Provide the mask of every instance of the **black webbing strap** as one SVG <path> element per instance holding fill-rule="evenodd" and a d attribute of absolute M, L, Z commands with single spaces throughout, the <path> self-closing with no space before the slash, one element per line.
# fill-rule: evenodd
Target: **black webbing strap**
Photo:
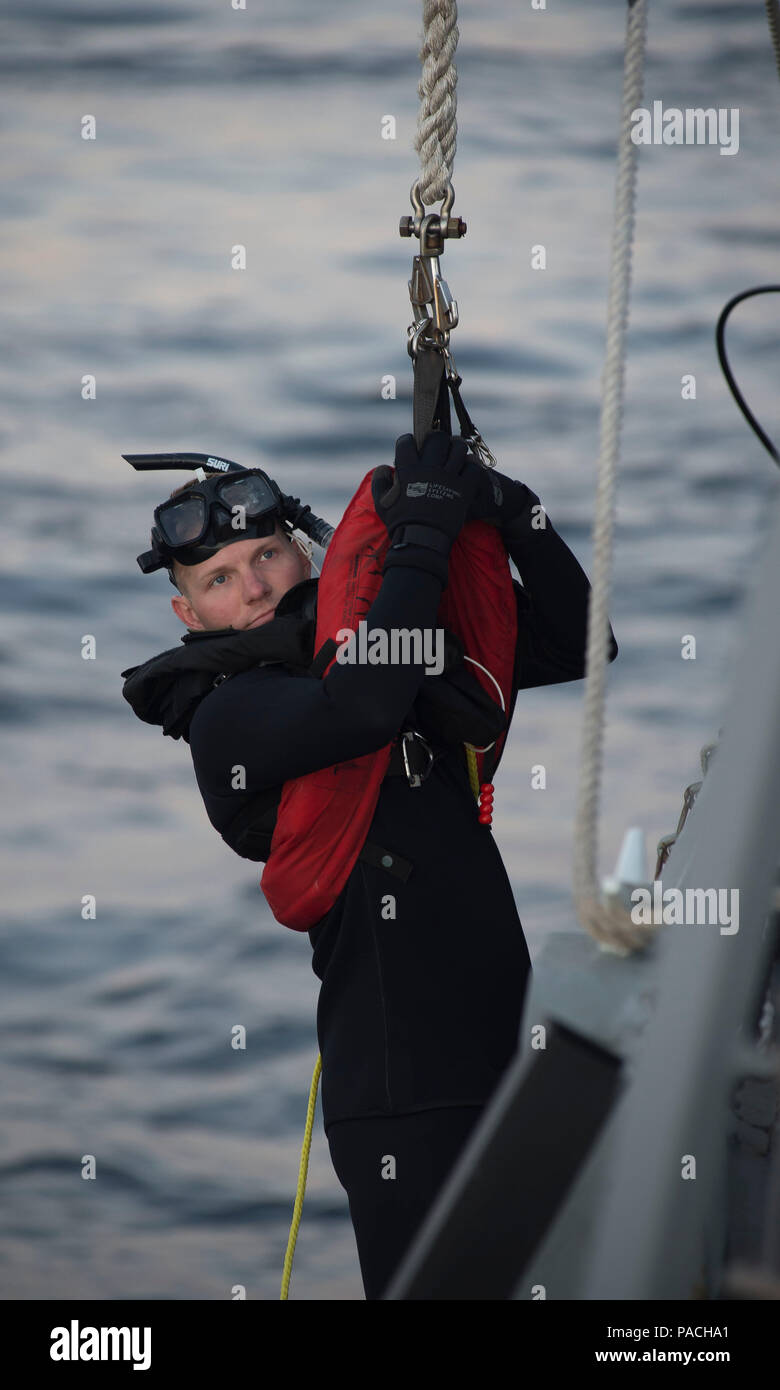
<path fill-rule="evenodd" d="M 442 430 L 451 435 L 451 419 L 446 378 L 444 374 L 444 359 L 442 354 L 434 349 L 421 350 L 414 362 L 413 431 L 418 451 L 431 430 Z"/>
<path fill-rule="evenodd" d="M 359 855 L 358 860 L 385 871 L 405 883 L 408 879 L 414 867 L 411 862 L 391 851 L 371 841 L 366 841 Z"/>
<path fill-rule="evenodd" d="M 461 436 L 468 439 L 477 433 L 460 395 L 459 388 L 462 383 L 462 378 L 457 375 L 454 379 L 448 382 L 452 394 L 456 412 L 461 428 Z"/>
<path fill-rule="evenodd" d="M 458 374 L 451 381 L 445 374 L 444 354 L 434 349 L 421 350 L 414 363 L 413 429 L 418 451 L 430 430 L 440 429 L 452 434 L 449 395 L 450 390 L 460 426 L 462 438 L 471 439 L 477 432 L 460 394 L 462 379 Z M 496 748 L 483 755 L 482 776 L 483 783 L 491 780 L 497 764 Z"/>
<path fill-rule="evenodd" d="M 429 431 L 439 429 L 451 434 L 451 416 L 448 391 L 451 392 L 461 432 L 461 437 L 468 439 L 473 438 L 477 432 L 460 394 L 462 378 L 458 375 L 451 379 L 445 375 L 443 354 L 434 349 L 428 349 L 420 352 L 414 363 L 413 429 L 416 444 L 419 450 Z"/>
<path fill-rule="evenodd" d="M 325 669 L 338 649 L 339 644 L 332 638 L 325 640 L 323 645 L 317 653 L 312 664 L 308 669 L 307 675 L 317 677 L 321 677 L 324 673 Z"/>
<path fill-rule="evenodd" d="M 276 822 L 278 803 L 282 790 L 281 786 L 262 793 L 245 807 L 222 833 L 222 837 L 237 854 L 256 862 L 267 862 L 271 852 L 271 842 Z M 360 861 L 381 869 L 405 883 L 411 874 L 414 866 L 411 862 L 383 846 L 371 841 L 366 841 L 358 857 Z"/>

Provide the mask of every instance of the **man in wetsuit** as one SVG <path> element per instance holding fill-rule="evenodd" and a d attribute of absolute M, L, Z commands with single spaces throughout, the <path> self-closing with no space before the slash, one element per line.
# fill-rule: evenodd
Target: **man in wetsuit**
<path fill-rule="evenodd" d="M 440 749 L 423 784 L 413 787 L 405 776 L 385 776 L 368 836 L 415 868 L 404 882 L 381 867 L 359 859 L 331 910 L 310 931 L 313 970 L 321 982 L 317 1014 L 324 1128 L 336 1173 L 348 1196 L 366 1298 L 379 1299 L 515 1051 L 531 962 L 507 874 L 490 830 L 479 824 L 462 745 Z M 518 690 L 583 678 L 590 585 L 584 572 L 541 508 L 539 498 L 521 483 L 483 469 L 469 457 L 464 442 L 439 432 L 429 435 L 419 456 L 411 435 L 397 441 L 394 488 L 389 470 L 375 470 L 373 495 L 390 537 L 380 593 L 366 615 L 368 630 L 435 629 L 451 547 L 466 519 L 483 519 L 497 525 L 524 583 L 514 585 L 519 627 L 509 722 Z M 232 676 L 200 700 L 187 730 L 196 774 L 210 821 L 221 833 L 254 795 L 291 779 L 385 747 L 398 733 L 426 682 L 423 663 L 384 665 L 335 663 L 324 679 L 291 674 L 281 665 L 262 665 Z M 306 565 L 281 531 L 269 541 L 235 541 L 211 559 L 173 571 L 185 590 L 172 606 L 191 631 L 271 625 L 276 612 L 304 611 L 313 594 Z M 245 791 L 234 791 L 231 773 L 238 764 L 245 769 Z M 390 893 L 395 901 L 392 917 L 382 910 Z M 612 631 L 609 661 L 618 654 Z"/>

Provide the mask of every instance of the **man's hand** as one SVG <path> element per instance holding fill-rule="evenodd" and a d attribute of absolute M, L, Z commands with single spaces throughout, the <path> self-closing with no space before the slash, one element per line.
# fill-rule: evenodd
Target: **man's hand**
<path fill-rule="evenodd" d="M 495 525 L 503 533 L 530 507 L 539 502 L 539 498 L 526 485 L 503 474 L 494 469 L 480 465 L 480 478 L 476 494 L 469 509 L 468 520 L 483 520 Z"/>
<path fill-rule="evenodd" d="M 384 568 L 399 564 L 427 570 L 447 583 L 449 550 L 469 515 L 469 510 L 481 481 L 479 464 L 468 453 L 465 441 L 440 431 L 432 431 L 427 435 L 419 455 L 412 434 L 402 436 L 396 441 L 395 472 L 383 465 L 375 469 L 372 478 L 372 494 L 376 511 L 388 529 L 391 541 Z"/>

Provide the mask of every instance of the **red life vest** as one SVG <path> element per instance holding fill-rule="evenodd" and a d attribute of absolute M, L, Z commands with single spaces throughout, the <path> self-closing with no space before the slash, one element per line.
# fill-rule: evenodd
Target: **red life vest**
<path fill-rule="evenodd" d="M 276 920 L 294 930 L 307 931 L 329 911 L 343 889 L 367 837 L 391 754 L 392 743 L 379 750 L 284 783 L 269 855 L 260 884 Z M 506 549 L 496 526 L 474 520 L 463 527 L 450 552 L 447 584 L 438 609 L 438 623 L 460 637 L 466 654 L 488 669 L 501 686 L 506 710 L 510 706 L 517 631 L 516 605 Z M 342 629 L 355 630 L 378 596 L 389 535 L 374 506 L 371 488 L 372 470 L 366 474 L 328 545 L 318 586 L 315 653 Z M 496 688 L 477 666 L 469 666 L 490 697 L 497 702 Z M 477 753 L 477 767 L 481 780 L 483 756 Z M 494 757 L 503 745 L 505 733 L 497 741 Z"/>

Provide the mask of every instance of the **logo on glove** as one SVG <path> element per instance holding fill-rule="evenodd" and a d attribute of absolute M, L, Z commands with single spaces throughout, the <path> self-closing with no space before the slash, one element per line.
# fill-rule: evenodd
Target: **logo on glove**
<path fill-rule="evenodd" d="M 407 482 L 406 493 L 407 497 L 418 497 L 427 496 L 432 500 L 451 500 L 456 499 L 460 496 L 455 490 L 448 488 L 444 484 L 427 481 L 423 482 Z"/>

